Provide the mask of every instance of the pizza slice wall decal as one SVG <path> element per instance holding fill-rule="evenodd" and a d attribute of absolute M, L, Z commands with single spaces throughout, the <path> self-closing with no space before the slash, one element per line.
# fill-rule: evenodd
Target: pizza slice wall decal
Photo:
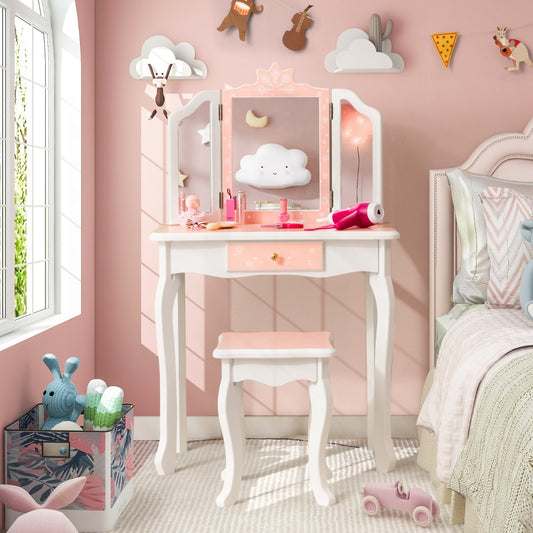
<path fill-rule="evenodd" d="M 445 67 L 448 68 L 455 45 L 457 40 L 458 32 L 450 32 L 446 33 L 437 33 L 431 34 L 432 39 L 434 44 Z"/>

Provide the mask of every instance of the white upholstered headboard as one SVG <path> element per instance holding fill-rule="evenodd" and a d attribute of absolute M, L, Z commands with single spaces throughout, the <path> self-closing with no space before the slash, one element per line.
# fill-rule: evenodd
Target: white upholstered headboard
<path fill-rule="evenodd" d="M 430 326 L 430 369 L 434 364 L 435 318 L 448 312 L 452 306 L 451 296 L 453 280 L 460 264 L 460 254 L 450 191 L 445 173 L 450 169 L 430 170 L 430 310 L 429 314 Z M 466 162 L 457 167 L 475 173 L 518 182 L 533 181 L 533 119 L 531 119 L 522 133 L 507 133 L 494 136 L 488 139 L 476 148 Z"/>

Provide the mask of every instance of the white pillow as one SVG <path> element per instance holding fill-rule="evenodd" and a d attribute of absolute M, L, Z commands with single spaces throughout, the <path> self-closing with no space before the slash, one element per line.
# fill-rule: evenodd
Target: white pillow
<path fill-rule="evenodd" d="M 458 168 L 446 173 L 450 187 L 460 241 L 461 257 L 461 266 L 454 280 L 452 299 L 454 303 L 485 303 L 489 279 L 490 263 L 487 247 L 486 227 L 480 195 L 486 188 L 492 186 L 508 187 L 533 198 L 533 183 L 523 183 L 498 179 L 493 177 L 475 174 Z"/>

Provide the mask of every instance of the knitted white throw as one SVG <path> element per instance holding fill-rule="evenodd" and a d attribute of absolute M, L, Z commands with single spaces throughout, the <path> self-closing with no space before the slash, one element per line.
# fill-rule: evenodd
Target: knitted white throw
<path fill-rule="evenodd" d="M 524 533 L 533 531 L 533 351 L 511 361 L 496 373 L 485 387 L 477 405 L 468 442 L 458 460 L 450 481 L 451 489 L 470 499 L 483 523 L 483 530 L 487 533 Z"/>

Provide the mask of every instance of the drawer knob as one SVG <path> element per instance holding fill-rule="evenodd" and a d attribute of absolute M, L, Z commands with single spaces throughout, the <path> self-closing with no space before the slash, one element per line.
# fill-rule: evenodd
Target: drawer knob
<path fill-rule="evenodd" d="M 273 252 L 271 256 L 271 260 L 275 262 L 277 262 L 279 258 L 279 257 L 278 253 L 274 252 Z"/>

